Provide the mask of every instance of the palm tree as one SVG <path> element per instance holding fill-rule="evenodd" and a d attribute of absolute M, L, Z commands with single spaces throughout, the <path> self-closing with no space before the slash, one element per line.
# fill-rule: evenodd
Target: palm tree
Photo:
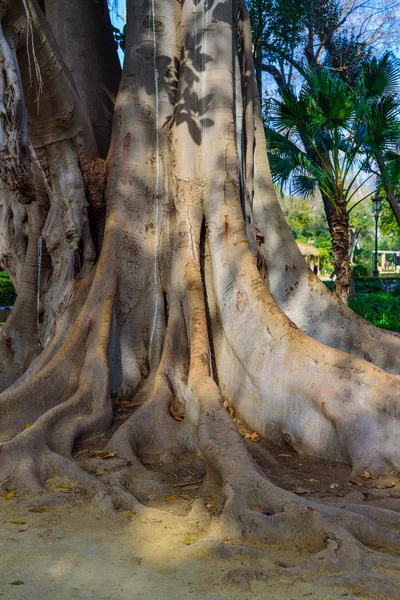
<path fill-rule="evenodd" d="M 291 193 L 306 197 L 320 190 L 331 234 L 334 267 L 336 278 L 336 293 L 342 301 L 347 302 L 351 288 L 349 212 L 355 204 L 354 198 L 373 175 L 369 173 L 363 176 L 368 160 L 364 147 L 366 127 L 360 122 L 355 97 L 354 89 L 328 69 L 307 71 L 307 78 L 298 95 L 290 86 L 281 87 L 279 100 L 272 100 L 269 112 L 269 126 L 266 131 L 270 162 L 274 181 L 282 187 L 289 184 Z M 361 199 L 367 198 L 372 193 L 366 193 Z"/>
<path fill-rule="evenodd" d="M 380 59 L 375 58 L 364 64 L 358 87 L 358 97 L 363 100 L 359 104 L 358 110 L 360 121 L 365 127 L 364 142 L 365 154 L 370 157 L 369 170 L 377 176 L 376 183 L 377 191 L 384 191 L 384 192 L 400 228 L 400 207 L 396 198 L 395 191 L 400 182 L 400 157 L 398 150 L 400 143 L 400 122 L 398 93 L 400 78 L 400 70 L 398 62 L 391 54 L 387 53 Z"/>

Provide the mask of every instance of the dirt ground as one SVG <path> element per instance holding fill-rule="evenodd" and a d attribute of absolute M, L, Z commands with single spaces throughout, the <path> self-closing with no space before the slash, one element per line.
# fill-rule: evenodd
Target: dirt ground
<path fill-rule="evenodd" d="M 307 548 L 284 548 L 263 544 L 245 545 L 221 540 L 218 529 L 218 500 L 207 483 L 178 472 L 175 478 L 178 491 L 139 515 L 125 510 L 113 515 L 106 514 L 91 504 L 83 491 L 67 483 L 58 485 L 59 504 L 47 505 L 19 495 L 0 501 L 0 596 L 10 600 L 55 600 L 94 598 L 98 600 L 164 600 L 184 598 L 218 600 L 272 600 L 373 599 L 360 592 L 349 591 L 320 576 L 313 579 L 302 578 L 294 580 L 284 574 L 284 568 L 277 577 L 268 574 L 279 566 L 295 564 L 307 555 Z M 366 475 L 349 482 L 349 467 L 328 462 L 312 462 L 282 448 L 275 448 L 271 456 L 264 453 L 262 442 L 255 440 L 253 448 L 260 462 L 267 457 L 263 468 L 275 483 L 305 496 L 331 502 L 363 502 L 399 508 L 400 486 L 396 481 L 377 482 Z M 250 570 L 252 577 L 242 576 Z M 206 500 L 200 501 L 199 494 Z"/>
<path fill-rule="evenodd" d="M 361 591 L 339 587 L 321 572 L 313 578 L 293 578 L 285 573 L 285 566 L 295 565 L 308 556 L 308 548 L 296 546 L 280 547 L 260 543 L 251 545 L 222 539 L 218 526 L 222 499 L 218 487 L 200 475 L 178 467 L 174 472 L 165 472 L 165 480 L 175 491 L 137 515 L 127 510 L 108 515 L 92 504 L 85 491 L 75 486 L 74 482 L 55 479 L 49 483 L 49 500 L 29 498 L 11 490 L 0 499 L 0 595 L 8 600 L 59 600 L 92 598 L 98 600 L 179 600 L 184 598 L 218 600 L 292 600 L 353 599 L 376 600 Z M 279 486 L 311 499 L 318 499 L 323 502 L 371 504 L 400 511 L 400 481 L 390 477 L 377 481 L 366 472 L 352 480 L 348 466 L 327 461 L 314 461 L 298 455 L 288 447 L 274 447 L 263 442 L 255 432 L 248 431 L 232 413 L 249 450 L 269 479 Z M 103 436 L 76 450 L 82 466 L 106 482 L 108 468 L 114 459 L 104 449 L 107 440 Z M 115 402 L 115 428 L 128 417 L 137 405 Z"/>
<path fill-rule="evenodd" d="M 296 553 L 265 546 L 249 546 L 238 553 L 230 553 L 240 546 L 221 544 L 227 548 L 216 548 L 212 540 L 212 523 L 208 529 L 167 512 L 162 518 L 144 515 L 129 517 L 125 514 L 106 516 L 85 502 L 75 501 L 64 506 L 52 507 L 41 513 L 33 513 L 12 503 L 1 507 L 0 546 L 0 593 L 6 600 L 60 600 L 94 598 L 98 600 L 126 600 L 136 598 L 146 600 L 177 600 L 183 598 L 216 600 L 229 599 L 278 600 L 360 598 L 365 596 L 352 594 L 322 581 L 292 581 L 288 578 L 268 578 L 263 573 L 281 560 L 296 559 Z M 240 579 L 242 569 L 255 569 L 250 585 Z M 16 524 L 9 521 L 23 521 L 31 526 L 25 530 L 25 524 Z"/>

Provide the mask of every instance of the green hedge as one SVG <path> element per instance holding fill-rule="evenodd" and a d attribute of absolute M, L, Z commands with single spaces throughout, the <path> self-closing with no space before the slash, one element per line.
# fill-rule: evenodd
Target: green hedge
<path fill-rule="evenodd" d="M 369 294 L 380 293 L 384 292 L 385 284 L 396 285 L 395 289 L 391 290 L 391 293 L 395 293 L 398 287 L 400 291 L 400 276 L 391 276 L 389 277 L 382 277 L 378 278 L 372 277 L 359 277 L 354 279 L 354 284 L 356 295 L 363 294 Z M 334 290 L 334 283 L 331 281 L 324 281 L 325 285 L 333 292 Z"/>
<path fill-rule="evenodd" d="M 379 278 L 367 277 L 362 277 L 355 280 L 355 289 L 356 293 L 354 297 L 350 299 L 349 306 L 357 313 L 376 326 L 393 331 L 400 331 L 400 278 L 396 277 Z M 384 283 L 397 284 L 388 293 L 384 292 Z M 324 281 L 325 284 L 333 293 L 334 289 L 334 285 L 332 281 Z"/>
<path fill-rule="evenodd" d="M 11 306 L 15 303 L 16 294 L 8 273 L 3 270 L 0 274 L 0 306 Z"/>
<path fill-rule="evenodd" d="M 396 332 L 400 331 L 400 297 L 393 295 L 395 294 L 380 292 L 382 293 L 370 293 L 360 294 L 350 300 L 349 305 L 354 311 L 376 326 Z"/>

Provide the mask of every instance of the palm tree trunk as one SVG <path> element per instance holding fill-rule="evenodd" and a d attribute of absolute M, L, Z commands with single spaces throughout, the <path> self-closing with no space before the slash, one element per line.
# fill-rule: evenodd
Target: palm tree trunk
<path fill-rule="evenodd" d="M 347 304 L 351 291 L 350 247 L 349 219 L 346 204 L 343 200 L 335 200 L 336 207 L 331 212 L 331 230 L 334 270 L 336 278 L 335 287 L 336 294 L 342 302 Z"/>

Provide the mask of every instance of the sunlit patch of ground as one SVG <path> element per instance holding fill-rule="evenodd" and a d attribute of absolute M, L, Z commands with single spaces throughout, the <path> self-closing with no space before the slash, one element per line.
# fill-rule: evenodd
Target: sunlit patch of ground
<path fill-rule="evenodd" d="M 319 582 L 303 580 L 292 582 L 289 577 L 273 578 L 266 577 L 262 574 L 278 564 L 295 564 L 308 551 L 303 548 L 279 548 L 258 544 L 237 553 L 238 545 L 216 543 L 215 539 L 218 529 L 216 516 L 187 518 L 174 514 L 174 500 L 163 502 L 163 515 L 153 513 L 136 515 L 122 512 L 117 515 L 106 515 L 83 499 L 69 496 L 68 503 L 43 509 L 21 506 L 18 497 L 0 502 L 0 594 L 8 600 L 58 600 L 92 598 L 98 600 L 130 600 L 134 599 L 161 600 L 188 598 L 218 600 L 226 599 L 276 600 L 362 598 L 343 589 Z M 242 569 L 253 569 L 256 575 L 249 585 L 241 581 L 240 574 Z"/>
<path fill-rule="evenodd" d="M 175 473 L 166 469 L 165 474 L 175 492 L 158 501 L 143 513 L 137 514 L 126 510 L 110 516 L 92 505 L 85 491 L 68 482 L 56 479 L 48 482 L 49 506 L 10 490 L 0 498 L 0 596 L 8 600 L 63 600 L 91 598 L 98 600 L 180 600 L 184 598 L 218 600 L 299 600 L 376 599 L 335 585 L 321 570 L 314 578 L 304 576 L 295 580 L 285 573 L 285 568 L 303 561 L 309 554 L 309 549 L 296 545 L 280 547 L 260 543 L 240 546 L 241 542 L 224 540 L 219 529 L 222 497 L 220 488 L 209 479 L 178 466 Z M 232 414 L 250 451 L 267 477 L 277 485 L 310 499 L 328 503 L 369 504 L 400 510 L 400 484 L 397 477 L 375 480 L 366 472 L 350 481 L 350 467 L 338 463 L 301 457 L 289 447 L 274 447 L 249 430 Z M 107 439 L 101 436 L 85 444 L 76 454 L 82 466 L 106 482 L 105 468 L 111 456 L 104 449 Z M 125 420 L 137 406 L 115 401 L 115 427 Z M 96 461 L 102 463 L 94 469 L 91 462 Z"/>

